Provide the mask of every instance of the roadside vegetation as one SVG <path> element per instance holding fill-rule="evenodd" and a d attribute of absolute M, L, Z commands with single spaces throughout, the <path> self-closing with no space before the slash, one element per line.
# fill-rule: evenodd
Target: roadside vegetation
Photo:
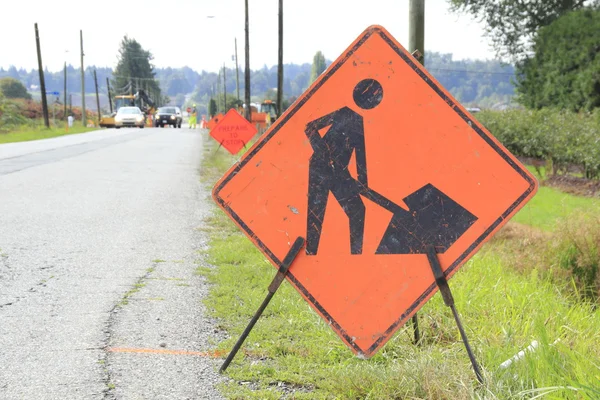
<path fill-rule="evenodd" d="M 600 130 L 600 109 L 592 112 L 574 112 L 565 110 L 547 109 L 539 110 L 512 110 L 503 112 L 485 111 L 474 115 L 486 128 L 516 156 L 528 157 L 541 174 L 550 175 L 573 173 L 578 176 L 596 180 L 600 178 L 600 143 L 597 138 Z"/>
<path fill-rule="evenodd" d="M 335 398 L 376 399 L 420 398 L 424 399 L 533 398 L 596 399 L 600 397 L 600 317 L 598 309 L 600 289 L 598 248 L 600 244 L 600 200 L 566 194 L 555 188 L 542 187 L 534 199 L 450 281 L 457 307 L 478 360 L 484 371 L 486 383 L 479 385 L 472 370 L 451 313 L 437 293 L 419 312 L 422 335 L 420 346 L 412 344 L 412 327 L 408 323 L 370 360 L 358 359 L 286 281 L 277 292 L 226 373 L 232 380 L 221 389 L 231 399 L 261 398 L 328 399 Z M 255 247 L 215 205 L 213 215 L 204 223 L 210 239 L 207 262 L 212 266 L 198 268 L 213 286 L 205 304 L 230 338 L 215 344 L 217 352 L 227 354 L 266 295 L 268 286 L 276 271 Z M 202 170 L 204 182 L 209 188 L 235 160 L 212 142 L 206 145 Z M 535 349 L 505 369 L 499 365 L 535 342 Z"/>
<path fill-rule="evenodd" d="M 43 139 L 77 133 L 87 132 L 99 128 L 89 128 L 81 126 L 81 122 L 77 120 L 74 126 L 67 129 L 66 123 L 63 119 L 63 107 L 60 108 L 54 118 L 51 117 L 51 128 L 47 129 L 43 124 L 41 105 L 28 99 L 8 99 L 0 91 L 0 144 L 5 143 L 18 142 Z M 72 110 L 75 117 L 81 119 L 81 112 L 78 107 L 77 109 Z"/>
<path fill-rule="evenodd" d="M 88 132 L 99 129 L 100 128 L 92 128 L 84 127 L 80 124 L 67 129 L 65 126 L 53 126 L 49 129 L 45 128 L 43 121 L 35 121 L 35 123 L 31 123 L 15 126 L 9 131 L 5 133 L 0 132 L 0 144 L 7 143 L 20 142 L 50 138 L 72 134 Z"/>

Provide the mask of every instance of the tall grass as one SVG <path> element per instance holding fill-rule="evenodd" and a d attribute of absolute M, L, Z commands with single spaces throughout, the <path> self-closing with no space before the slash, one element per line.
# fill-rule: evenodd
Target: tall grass
<path fill-rule="evenodd" d="M 525 230 L 521 227 L 516 235 L 509 230 L 515 230 L 515 225 L 510 226 L 499 234 L 494 240 L 495 245 L 502 251 L 504 262 L 513 269 L 523 272 L 535 270 L 552 281 L 556 288 L 581 301 L 597 304 L 600 300 L 600 216 L 576 213 L 561 221 L 555 231 L 544 234 L 530 230 Z"/>

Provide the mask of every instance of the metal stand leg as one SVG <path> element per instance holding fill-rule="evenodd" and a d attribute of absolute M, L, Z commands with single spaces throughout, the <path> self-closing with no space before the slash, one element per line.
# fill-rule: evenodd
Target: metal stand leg
<path fill-rule="evenodd" d="M 215 150 L 215 155 L 218 151 L 222 146 L 224 140 L 222 140 L 219 144 L 218 148 Z"/>
<path fill-rule="evenodd" d="M 420 344 L 420 332 L 418 322 L 418 315 L 419 314 L 415 313 L 412 318 L 412 322 L 414 333 L 414 337 L 413 342 L 416 346 Z"/>
<path fill-rule="evenodd" d="M 480 383 L 484 382 L 482 373 L 478 364 L 470 347 L 468 340 L 457 311 L 454 304 L 454 300 L 452 295 L 446 278 L 441 268 L 435 248 L 431 245 L 427 245 L 425 249 L 431 267 L 445 304 L 451 309 L 463 341 L 477 378 Z"/>
<path fill-rule="evenodd" d="M 293 244 L 290 250 L 283 261 L 282 265 L 268 288 L 268 294 L 259 308 L 240 337 L 229 354 L 225 361 L 220 368 L 220 372 L 224 372 L 227 368 L 233 359 L 248 335 L 257 321 L 260 317 L 287 274 L 290 266 L 304 245 L 305 240 L 301 237 L 298 237 Z"/>

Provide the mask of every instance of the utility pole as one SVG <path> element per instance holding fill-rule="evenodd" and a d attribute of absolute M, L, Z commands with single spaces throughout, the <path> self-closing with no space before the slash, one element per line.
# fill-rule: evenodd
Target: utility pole
<path fill-rule="evenodd" d="M 424 45 L 424 28 L 425 6 L 425 0 L 410 0 L 409 7 L 409 52 L 419 51 L 421 55 L 419 58 L 419 62 L 424 66 L 424 56 L 425 52 Z"/>
<path fill-rule="evenodd" d="M 278 55 L 278 76 L 277 99 L 277 118 L 279 118 L 282 112 L 283 106 L 283 73 L 284 75 L 283 66 L 283 0 L 279 0 L 279 25 L 278 32 L 279 41 L 278 48 L 279 46 Z"/>
<path fill-rule="evenodd" d="M 38 23 L 35 23 L 35 33 L 37 52 L 38 63 L 40 84 L 41 95 L 43 112 L 44 123 L 46 128 L 50 128 L 49 123 L 48 108 L 46 95 L 46 91 L 42 61 L 40 43 L 38 27 Z"/>
<path fill-rule="evenodd" d="M 224 102 L 224 112 L 225 112 L 229 111 L 227 109 L 226 90 L 227 92 L 226 85 L 226 71 L 225 62 L 223 65 L 223 84 Z"/>
<path fill-rule="evenodd" d="M 221 70 L 219 70 L 218 77 L 216 84 L 216 88 L 215 90 L 217 97 L 217 110 L 218 112 L 222 112 L 220 95 L 221 87 Z"/>
<path fill-rule="evenodd" d="M 240 100 L 239 85 L 239 67 L 238 63 L 237 46 L 237 38 L 235 38 L 235 53 L 236 73 L 236 89 L 238 102 Z"/>
<path fill-rule="evenodd" d="M 96 69 L 94 69 L 94 78 L 96 97 L 97 106 L 98 118 L 98 124 L 100 124 L 101 114 L 100 104 L 99 97 L 98 87 L 97 78 Z"/>
<path fill-rule="evenodd" d="M 419 62 L 424 65 L 424 27 L 425 5 L 425 0 L 410 0 L 409 7 L 409 52 L 414 53 L 417 57 Z M 412 321 L 414 333 L 414 343 L 419 345 L 420 339 L 420 332 L 418 322 L 418 314 L 416 313 L 412 316 Z"/>
<path fill-rule="evenodd" d="M 109 78 L 107 77 L 106 79 L 108 96 L 110 111 L 111 115 L 113 112 L 112 99 L 111 95 L 111 91 L 110 87 Z"/>
<path fill-rule="evenodd" d="M 69 113 L 71 116 L 72 112 L 72 94 L 69 94 Z"/>
<path fill-rule="evenodd" d="M 250 86 L 250 71 L 249 40 L 249 19 L 248 0 L 245 0 L 245 101 L 246 105 L 245 112 L 245 118 L 251 123 L 251 110 L 250 103 L 251 99 Z"/>
<path fill-rule="evenodd" d="M 64 63 L 64 97 L 63 95 L 64 103 L 64 108 L 63 117 L 66 122 L 67 118 L 67 71 L 66 60 Z"/>
<path fill-rule="evenodd" d="M 85 128 L 86 126 L 86 119 L 85 98 L 85 81 L 84 64 L 84 60 L 83 41 L 82 30 L 80 30 L 80 44 L 81 66 L 81 85 L 82 107 L 82 124 Z"/>

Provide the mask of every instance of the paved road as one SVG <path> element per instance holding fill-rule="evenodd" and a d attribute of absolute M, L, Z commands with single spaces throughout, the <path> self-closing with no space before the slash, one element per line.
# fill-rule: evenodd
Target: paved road
<path fill-rule="evenodd" d="M 0 399 L 207 399 L 220 398 L 216 390 L 218 361 L 202 355 L 209 347 L 209 341 L 214 333 L 214 323 L 205 316 L 201 300 L 207 289 L 202 279 L 194 273 L 206 242 L 200 227 L 207 211 L 208 194 L 199 182 L 199 166 L 202 155 L 202 133 L 185 129 L 147 129 L 107 130 L 34 142 L 0 145 Z"/>

